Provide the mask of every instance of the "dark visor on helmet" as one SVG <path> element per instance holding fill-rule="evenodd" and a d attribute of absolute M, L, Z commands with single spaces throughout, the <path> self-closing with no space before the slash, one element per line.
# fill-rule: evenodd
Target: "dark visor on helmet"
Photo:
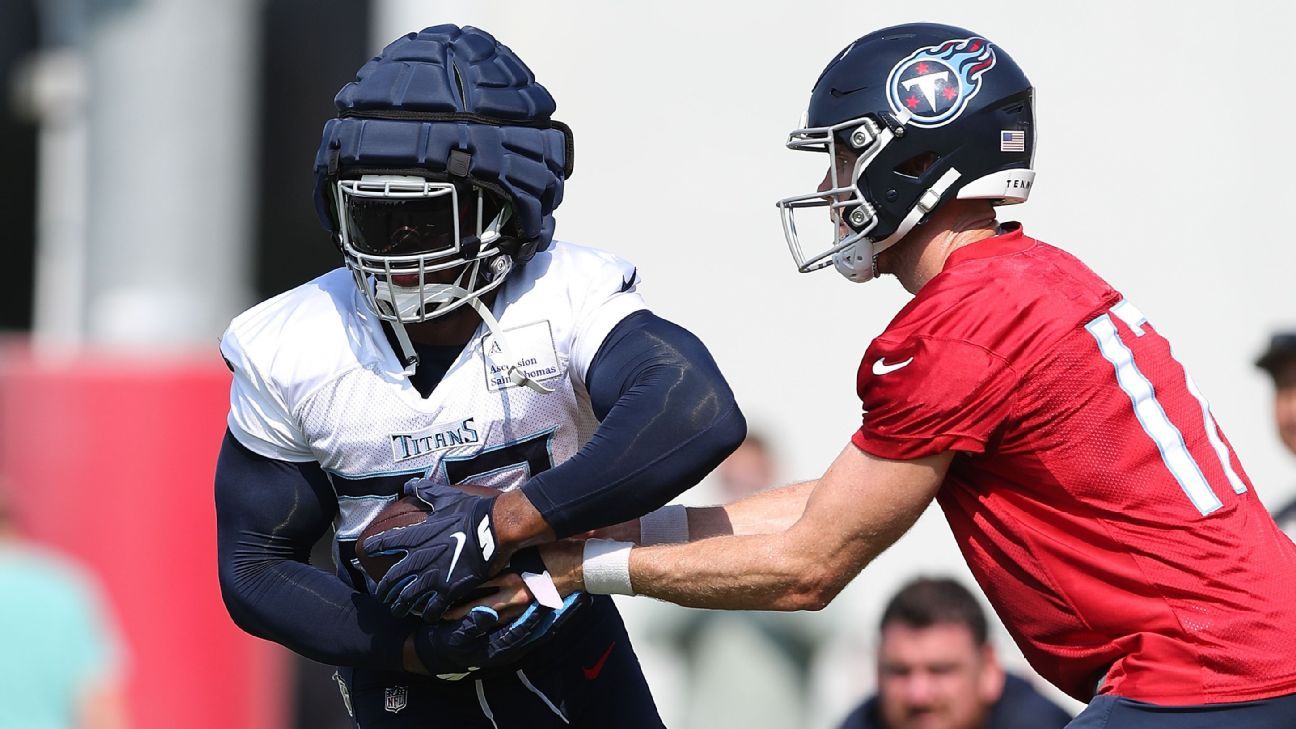
<path fill-rule="evenodd" d="M 409 198 L 399 199 L 346 195 L 344 207 L 350 245 L 364 254 L 391 256 L 414 255 L 453 249 L 456 244 L 455 218 L 452 197 L 448 195 L 426 198 Z M 460 231 L 461 236 L 471 233 L 475 226 L 475 205 L 463 198 L 470 196 L 461 194 L 460 207 L 473 210 L 473 214 L 460 216 L 461 224 L 470 229 Z M 472 203 L 477 197 L 472 195 Z"/>

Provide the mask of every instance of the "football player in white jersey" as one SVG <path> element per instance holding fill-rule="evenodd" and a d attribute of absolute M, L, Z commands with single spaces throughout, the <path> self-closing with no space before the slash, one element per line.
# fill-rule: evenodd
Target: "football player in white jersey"
<path fill-rule="evenodd" d="M 489 576 L 539 562 L 531 546 L 633 518 L 656 509 L 699 480 L 737 446 L 746 431 L 743 417 L 708 351 L 691 333 L 650 313 L 638 291 L 636 268 L 610 253 L 553 240 L 553 216 L 572 168 L 572 132 L 551 117 L 555 102 L 515 54 L 482 30 L 445 25 L 402 36 L 369 62 L 335 98 L 340 115 L 326 124 L 316 163 L 316 206 L 343 254 L 345 266 L 262 303 L 237 317 L 222 338 L 221 351 L 234 374 L 228 425 L 216 476 L 221 587 L 230 614 L 243 629 L 338 668 L 344 695 L 359 727 L 658 727 L 662 725 L 620 619 L 608 597 L 575 596 L 554 608 L 534 604 L 517 618 L 478 608 L 457 622 L 437 618 Z M 356 561 L 356 540 L 377 512 L 403 494 L 421 495 L 436 509 L 424 523 L 371 536 L 364 550 L 398 558 L 377 584 Z M 337 575 L 314 569 L 306 561 L 310 547 L 332 524 Z M 465 483 L 492 489 L 499 496 L 458 500 L 440 489 Z"/>

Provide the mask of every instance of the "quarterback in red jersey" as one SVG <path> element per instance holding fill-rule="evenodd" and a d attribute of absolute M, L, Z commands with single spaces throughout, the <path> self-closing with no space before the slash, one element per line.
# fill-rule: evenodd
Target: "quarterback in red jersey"
<path fill-rule="evenodd" d="M 1096 690 L 1162 704 L 1246 701 L 1296 691 L 1295 580 L 1296 546 L 1276 530 L 1197 388 L 1162 338 L 1135 307 L 1074 257 L 1025 235 L 1016 224 L 1005 224 L 997 234 L 958 248 L 866 352 L 857 386 L 867 414 L 852 443 L 877 458 L 908 461 L 954 452 L 936 495 L 970 568 L 1036 670 L 1074 697 L 1087 701 Z"/>
<path fill-rule="evenodd" d="M 830 267 L 856 283 L 890 272 L 915 296 L 865 351 L 856 385 L 864 410 L 862 426 L 821 478 L 717 508 L 657 511 L 624 529 L 639 546 L 603 540 L 550 548 L 545 558 L 566 588 L 651 595 L 687 606 L 732 609 L 818 609 L 910 526 L 933 499 L 939 502 L 972 572 L 1036 671 L 1089 706 L 1070 726 L 1087 729 L 1230 726 L 1266 729 L 1296 726 L 1296 547 L 1271 520 L 1198 389 L 1164 339 L 1131 302 L 1070 254 L 1029 237 L 1018 224 L 998 222 L 995 206 L 1025 201 L 1034 182 L 1033 88 L 1005 51 L 967 29 L 915 23 L 865 35 L 838 54 L 815 83 L 805 128 L 792 133 L 788 147 L 827 153 L 829 172 L 817 192 L 783 200 L 784 230 L 800 271 Z M 826 211 L 835 228 L 833 245 L 816 254 L 803 249 L 795 217 L 807 207 Z"/>

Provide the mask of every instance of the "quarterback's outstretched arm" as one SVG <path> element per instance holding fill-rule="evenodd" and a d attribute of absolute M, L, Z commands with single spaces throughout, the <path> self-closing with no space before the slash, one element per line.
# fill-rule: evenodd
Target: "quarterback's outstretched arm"
<path fill-rule="evenodd" d="M 801 517 L 807 500 L 817 482 L 811 481 L 763 491 L 725 505 L 681 508 L 684 513 L 670 516 L 671 520 L 682 518 L 687 520 L 680 535 L 678 525 L 667 530 L 679 541 L 697 541 L 719 536 L 768 534 L 785 531 Z M 482 587 L 494 587 L 495 592 L 455 606 L 444 614 L 449 619 L 461 619 L 473 607 L 481 605 L 488 606 L 502 614 L 511 615 L 523 610 L 529 603 L 531 596 L 517 575 L 503 574 L 484 582 Z M 565 595 L 582 588 L 580 571 L 583 542 L 566 541 L 541 548 L 561 593 Z M 660 543 L 651 540 L 652 535 L 641 530 L 641 519 L 634 519 L 588 533 L 581 537 L 645 544 Z M 556 569 L 552 563 L 560 560 L 564 566 Z"/>
<path fill-rule="evenodd" d="M 720 609 L 812 610 L 822 608 L 865 566 L 908 529 L 935 496 L 954 454 L 945 453 L 911 461 L 893 461 L 872 456 L 849 444 L 812 489 L 801 518 L 785 531 L 768 535 L 724 536 L 682 544 L 635 547 L 629 554 L 630 581 L 634 592 L 687 606 Z M 569 543 L 544 547 L 546 563 L 567 588 L 585 589 L 581 565 L 582 545 Z"/>
<path fill-rule="evenodd" d="M 808 481 L 762 491 L 728 504 L 700 507 L 670 506 L 646 516 L 588 532 L 581 537 L 613 540 L 645 545 L 669 542 L 695 541 L 716 536 L 764 534 L 784 531 L 801 517 L 807 500 L 816 482 Z"/>
<path fill-rule="evenodd" d="M 785 531 L 801 518 L 808 500 L 817 482 L 808 481 L 755 493 L 728 505 L 703 507 L 689 507 L 686 511 L 689 540 L 694 541 L 717 536 L 767 534 Z"/>

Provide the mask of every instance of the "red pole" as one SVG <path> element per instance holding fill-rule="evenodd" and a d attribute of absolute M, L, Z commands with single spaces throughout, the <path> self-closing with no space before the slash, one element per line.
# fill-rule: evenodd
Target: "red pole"
<path fill-rule="evenodd" d="M 284 649 L 242 633 L 228 617 L 218 591 L 212 486 L 215 462 L 225 424 L 230 377 L 213 345 L 211 351 L 192 356 L 123 356 L 82 353 L 63 359 L 38 358 L 21 346 L 7 346 L 0 355 L 0 473 L 8 483 L 25 533 L 84 562 L 103 582 L 127 650 L 129 712 L 137 729 L 206 728 L 278 729 L 287 723 L 287 664 Z"/>

